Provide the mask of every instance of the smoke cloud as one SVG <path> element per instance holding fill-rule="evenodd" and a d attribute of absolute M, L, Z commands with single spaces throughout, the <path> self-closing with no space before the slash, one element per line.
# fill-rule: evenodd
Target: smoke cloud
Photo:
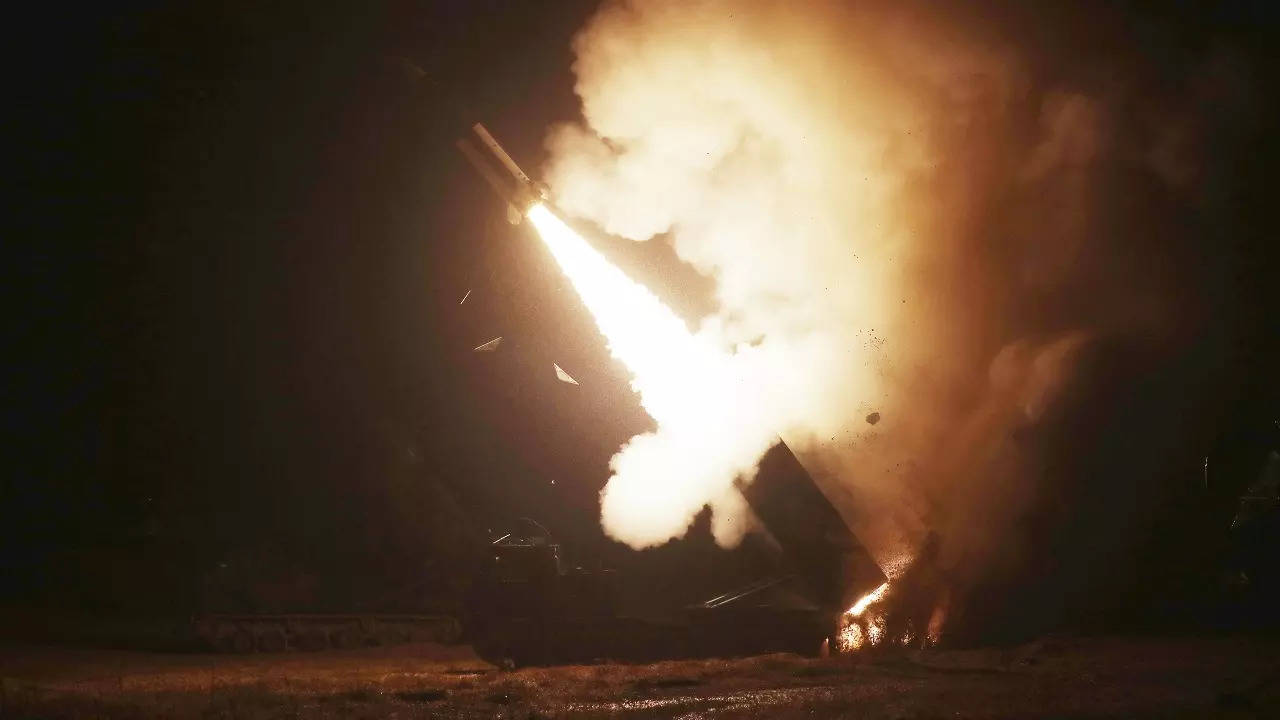
<path fill-rule="evenodd" d="M 1037 499 L 1033 452 L 1016 441 L 1062 403 L 1081 358 L 1104 337 L 1150 331 L 1166 313 L 1169 292 L 1159 271 L 1136 272 L 1135 254 L 1108 221 L 1116 163 L 1131 161 L 1171 183 L 1190 183 L 1196 174 L 1186 120 L 1120 150 L 1112 102 L 1102 90 L 1043 82 L 1017 44 L 961 17 L 936 18 L 902 3 L 886 4 L 635 0 L 605 4 L 575 39 L 577 90 L 584 120 L 552 130 L 545 176 L 559 208 L 626 239 L 669 241 L 683 260 L 716 281 L 717 312 L 696 323 L 697 338 L 732 355 L 736 396 L 724 407 L 635 438 L 612 461 L 613 476 L 602 494 L 602 522 L 609 535 L 640 549 L 683 535 L 702 506 L 711 506 L 717 541 L 735 544 L 749 520 L 736 484 L 750 481 L 757 461 L 781 433 L 877 558 L 891 574 L 930 528 L 941 531 L 950 563 L 990 557 L 1014 531 L 1014 519 Z"/>

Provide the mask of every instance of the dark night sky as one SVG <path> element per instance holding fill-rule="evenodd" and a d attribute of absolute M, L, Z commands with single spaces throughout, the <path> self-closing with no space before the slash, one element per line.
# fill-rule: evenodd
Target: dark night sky
<path fill-rule="evenodd" d="M 396 500 L 386 477 L 413 458 L 460 488 L 474 509 L 500 517 L 519 511 L 546 518 L 569 495 L 587 515 L 611 449 L 642 417 L 636 409 L 582 426 L 606 407 L 627 406 L 625 384 L 537 246 L 511 227 L 456 154 L 452 141 L 474 120 L 484 120 L 528 165 L 538 160 L 545 126 L 574 116 L 568 41 L 594 3 L 562 3 L 549 8 L 493 2 L 380 6 L 374 10 L 263 9 L 252 3 L 144 6 L 97 17 L 47 18 L 44 27 L 62 49 L 30 48 L 38 77 L 28 78 L 31 114 L 22 175 L 29 245 L 19 249 L 17 281 L 29 300 L 13 308 L 20 352 L 6 417 L 19 461 L 6 481 L 4 561 L 32 569 L 48 562 L 50 550 L 126 542 L 153 518 L 201 564 L 235 544 L 279 543 L 291 548 L 342 545 L 341 536 L 362 536 Z M 589 394 L 554 381 L 552 358 L 595 389 Z M 474 356 L 469 348 L 499 334 L 509 339 L 500 357 Z M 403 55 L 427 70 L 434 82 L 413 81 L 394 60 Z"/>
<path fill-rule="evenodd" d="M 527 511 L 582 545 L 595 542 L 595 496 L 616 446 L 647 422 L 584 312 L 538 245 L 504 222 L 501 210 L 457 155 L 452 143 L 472 121 L 483 120 L 526 167 L 537 168 L 547 125 L 575 117 L 569 41 L 597 4 L 591 0 L 542 3 L 461 1 L 275 6 L 253 3 L 111 4 L 83 14 L 51 8 L 25 26 L 9 73 L 18 104 L 16 163 L 7 164 L 20 227 L 11 251 L 5 431 L 11 449 L 0 506 L 0 592 L 17 592 L 49 581 L 47 568 L 67 551 L 90 547 L 136 547 L 160 536 L 178 564 L 201 569 L 236 547 L 275 546 L 313 566 L 387 542 L 375 531 L 406 496 L 397 478 L 435 476 L 478 522 Z M 1251 343 L 1241 364 L 1242 388 L 1266 387 L 1275 354 L 1271 244 L 1261 242 L 1259 199 L 1246 197 L 1236 219 L 1254 240 L 1227 249 L 1241 269 L 1227 303 Z M 675 265 L 660 243 L 639 249 L 601 240 L 626 267 L 690 317 L 706 307 L 708 287 Z M 1186 2 L 1127 31 L 1183 35 L 1193 45 L 1215 32 L 1235 33 L 1260 46 L 1257 11 L 1240 3 L 1207 18 Z M 1051 56 L 1080 32 L 1107 48 L 1115 39 L 1071 24 L 1044 21 L 1033 22 Z M 414 82 L 392 60 L 403 55 L 424 68 L 434 82 Z M 469 348 L 502 334 L 509 351 L 478 357 Z M 552 360 L 583 382 L 578 389 L 555 382 Z M 1258 172 L 1259 189 L 1274 180 Z"/>

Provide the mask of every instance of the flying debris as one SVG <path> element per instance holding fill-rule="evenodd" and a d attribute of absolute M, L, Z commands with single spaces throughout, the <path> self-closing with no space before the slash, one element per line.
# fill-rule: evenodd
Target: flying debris
<path fill-rule="evenodd" d="M 496 352 L 502 344 L 504 340 L 504 336 L 499 336 L 473 348 L 472 353 L 489 353 Z M 561 366 L 553 362 L 552 364 L 557 379 L 563 383 L 579 386 L 579 382 L 565 371 Z"/>
<path fill-rule="evenodd" d="M 477 123 L 471 127 L 484 149 L 488 151 L 488 156 L 469 139 L 458 139 L 457 145 L 467 159 L 481 176 L 508 206 L 508 220 L 514 225 L 518 225 L 531 207 L 547 199 L 548 195 L 545 186 L 530 179 L 481 123 Z M 502 171 L 494 166 L 494 158 L 511 177 L 505 177 Z"/>
<path fill-rule="evenodd" d="M 578 381 L 571 376 L 566 372 L 557 364 L 553 363 L 556 375 L 559 380 L 563 382 L 575 385 L 579 385 Z"/>
<path fill-rule="evenodd" d="M 487 154 L 478 148 L 472 139 L 458 139 L 457 145 L 467 159 L 482 177 L 507 205 L 509 221 L 514 225 L 518 225 L 532 207 L 545 201 L 548 196 L 545 186 L 532 180 L 516 163 L 482 124 L 477 123 L 471 127 Z M 553 363 L 557 379 L 567 384 L 581 385 L 557 364 Z M 474 352 L 491 352 L 497 349 L 503 338 L 499 337 L 475 348 Z M 464 304 L 471 293 L 469 289 L 458 305 Z"/>

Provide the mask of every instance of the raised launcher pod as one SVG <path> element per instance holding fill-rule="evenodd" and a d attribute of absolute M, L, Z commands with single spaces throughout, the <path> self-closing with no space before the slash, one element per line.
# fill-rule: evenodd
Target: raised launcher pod
<path fill-rule="evenodd" d="M 480 143 L 479 149 L 471 139 L 459 139 L 456 143 L 462 153 L 486 182 L 508 206 L 508 220 L 513 224 L 519 224 L 531 207 L 547 199 L 547 191 L 542 184 L 534 182 L 519 166 L 481 123 L 476 123 L 472 129 Z"/>
<path fill-rule="evenodd" d="M 820 607 L 832 610 L 843 610 L 855 599 L 874 589 L 888 579 L 790 448 L 781 440 L 761 458 L 755 480 L 744 489 L 744 496 L 765 531 L 775 540 L 781 551 L 781 563 L 798 579 L 806 595 Z"/>
<path fill-rule="evenodd" d="M 743 495 L 759 521 L 757 531 L 765 535 L 773 552 L 773 571 L 759 580 L 686 608 L 695 655 L 742 655 L 784 651 L 804 654 L 835 647 L 840 617 L 852 601 L 886 582 L 885 575 L 784 441 L 780 441 L 762 457 L 755 480 L 743 489 Z"/>

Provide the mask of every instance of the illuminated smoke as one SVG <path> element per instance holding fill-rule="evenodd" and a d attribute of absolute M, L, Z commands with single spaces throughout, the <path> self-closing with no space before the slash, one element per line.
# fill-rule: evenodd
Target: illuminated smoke
<path fill-rule="evenodd" d="M 697 342 L 738 358 L 725 384 L 738 389 L 721 408 L 696 407 L 707 394 L 682 395 L 679 411 L 658 418 L 658 432 L 637 437 L 613 461 L 614 476 L 604 492 L 603 523 L 611 535 L 640 548 L 682 535 L 702 505 L 713 506 L 715 527 L 746 525 L 722 521 L 725 507 L 742 506 L 733 481 L 749 480 L 758 459 L 780 433 L 803 445 L 854 441 L 852 420 L 877 409 L 887 417 L 882 430 L 897 426 L 884 375 L 885 363 L 928 329 L 919 326 L 919 313 L 902 312 L 916 245 L 903 190 L 912 173 L 930 165 L 930 151 L 912 97 L 886 89 L 883 78 L 862 68 L 843 50 L 847 38 L 812 11 L 778 14 L 778 6 L 744 8 L 726 3 L 655 3 L 616 4 L 604 8 L 576 40 L 578 85 L 587 126 L 563 126 L 552 135 L 548 179 L 560 208 L 598 222 L 607 231 L 639 241 L 667 231 L 681 257 L 716 279 L 720 311 L 698 327 Z M 651 507 L 641 499 L 677 496 L 681 502 Z M 699 378 L 699 368 L 682 369 Z"/>
<path fill-rule="evenodd" d="M 529 210 L 529 218 L 595 319 L 613 354 L 627 366 L 644 408 L 658 424 L 657 431 L 634 437 L 610 462 L 615 474 L 602 494 L 602 517 L 614 537 L 637 547 L 659 544 L 683 533 L 699 510 L 710 504 L 714 514 L 712 529 L 718 542 L 728 545 L 738 542 L 746 525 L 739 521 L 744 503 L 732 484 L 737 477 L 750 477 L 756 460 L 776 439 L 763 412 L 769 406 L 743 385 L 752 372 L 752 352 L 729 355 L 703 337 L 691 334 L 681 320 L 646 288 L 627 277 L 542 204 Z"/>
<path fill-rule="evenodd" d="M 1100 198 L 1091 174 L 1111 143 L 1106 107 L 1083 93 L 1029 90 L 1026 72 L 1011 49 L 902 3 L 885 4 L 637 0 L 607 3 L 577 36 L 575 70 L 584 121 L 552 130 L 545 176 L 558 207 L 622 238 L 669 241 L 683 260 L 715 280 L 717 311 L 687 327 L 672 314 L 664 319 L 681 351 L 645 348 L 655 365 L 628 368 L 658 430 L 633 438 L 612 460 L 613 475 L 602 494 L 602 523 L 610 535 L 640 549 L 683 535 L 702 506 L 711 506 L 717 541 L 736 543 L 749 515 L 734 483 L 750 481 L 760 456 L 783 435 L 891 577 L 930 526 L 943 529 L 945 555 L 983 553 L 1029 500 L 1033 486 L 1014 481 L 1024 462 L 1009 433 L 1042 417 L 1066 389 L 1081 351 L 1094 339 L 1135 320 L 1125 310 L 1144 289 L 1140 280 L 1106 286 L 1108 310 L 1040 319 L 1027 305 L 1087 286 L 1090 269 L 1107 261 L 1091 228 Z M 986 506 L 989 528 L 963 528 L 968 510 Z"/>

